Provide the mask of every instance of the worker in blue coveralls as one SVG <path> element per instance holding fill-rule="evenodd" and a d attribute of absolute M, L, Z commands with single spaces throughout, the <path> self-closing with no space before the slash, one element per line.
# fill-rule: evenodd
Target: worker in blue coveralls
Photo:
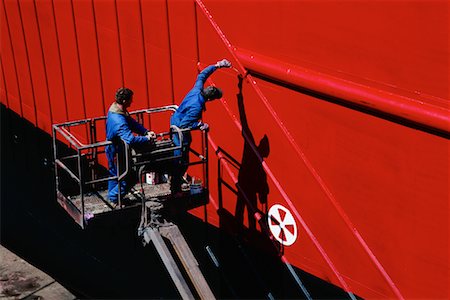
<path fill-rule="evenodd" d="M 224 59 L 215 64 L 207 67 L 198 75 L 193 88 L 187 94 L 176 111 L 171 117 L 170 124 L 178 127 L 182 129 L 190 128 L 193 129 L 208 130 L 208 124 L 201 122 L 202 113 L 205 109 L 205 103 L 222 97 L 222 90 L 214 86 L 209 86 L 204 89 L 204 84 L 207 79 L 213 72 L 219 68 L 230 68 L 231 64 L 228 60 Z M 191 136 L 190 132 L 185 132 L 183 135 L 183 145 L 182 150 L 176 150 L 174 154 L 177 155 L 181 155 L 180 165 L 172 172 L 171 187 L 171 191 L 173 195 L 181 191 L 182 177 L 188 168 L 187 164 L 189 163 L 189 149 L 191 142 Z M 176 146 L 180 145 L 179 135 L 173 134 L 173 141 Z"/>
<path fill-rule="evenodd" d="M 127 109 L 131 105 L 133 98 L 133 91 L 127 88 L 120 88 L 116 91 L 115 100 L 110 107 L 108 112 L 106 124 L 106 134 L 107 140 L 113 143 L 107 146 L 105 150 L 108 161 L 109 172 L 110 176 L 119 176 L 117 166 L 120 165 L 120 173 L 123 173 L 125 165 L 120 154 L 118 163 L 116 160 L 116 153 L 123 151 L 123 143 L 119 140 L 121 139 L 131 146 L 144 146 L 153 142 L 156 137 L 154 132 L 148 130 L 130 116 Z M 118 200 L 119 188 L 117 180 L 109 180 L 108 185 L 108 194 L 109 200 L 113 206 L 117 205 Z M 126 179 L 121 181 L 120 192 L 122 197 L 126 195 L 129 188 Z M 134 136 L 133 132 L 139 134 Z"/>

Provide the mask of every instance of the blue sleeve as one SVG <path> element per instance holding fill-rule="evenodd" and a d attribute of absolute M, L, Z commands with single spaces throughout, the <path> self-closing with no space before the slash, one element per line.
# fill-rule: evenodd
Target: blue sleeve
<path fill-rule="evenodd" d="M 201 72 L 197 77 L 196 81 L 194 85 L 194 88 L 202 89 L 204 84 L 207 79 L 217 68 L 215 65 L 210 65 Z"/>
<path fill-rule="evenodd" d="M 130 145 L 135 144 L 141 144 L 146 143 L 148 142 L 148 138 L 143 136 L 135 136 L 126 122 L 121 122 L 118 126 L 117 131 L 117 135 L 122 139 L 128 144 Z"/>
<path fill-rule="evenodd" d="M 127 117 L 128 121 L 131 131 L 142 135 L 146 135 L 145 134 L 148 130 L 133 118 L 129 116 Z"/>

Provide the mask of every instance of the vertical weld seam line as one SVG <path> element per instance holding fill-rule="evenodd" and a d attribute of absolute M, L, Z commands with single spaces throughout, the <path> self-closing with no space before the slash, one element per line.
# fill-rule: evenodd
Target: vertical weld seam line
<path fill-rule="evenodd" d="M 105 95 L 103 80 L 103 75 L 101 59 L 99 42 L 98 35 L 97 21 L 96 16 L 94 2 L 95 1 L 91 0 L 91 4 L 94 22 L 95 39 L 96 41 L 97 58 L 99 66 L 100 85 L 102 100 L 103 114 L 106 110 Z"/>
<path fill-rule="evenodd" d="M 62 59 L 60 42 L 58 28 L 56 17 L 56 13 L 54 4 L 54 0 L 51 0 L 53 19 L 55 27 L 56 39 L 60 68 L 62 84 L 65 109 L 65 120 L 67 121 L 69 118 L 69 108 L 67 99 L 66 86 L 65 82 L 63 64 Z"/>
<path fill-rule="evenodd" d="M 201 61 L 200 60 L 200 56 L 199 39 L 199 31 L 198 22 L 197 5 L 195 1 L 194 4 L 194 10 L 195 26 L 195 30 L 196 44 L 196 48 L 197 62 Z"/>
<path fill-rule="evenodd" d="M 13 58 L 13 62 L 15 71 L 15 75 L 16 83 L 18 90 L 19 101 L 20 109 L 20 113 L 21 117 L 23 117 L 22 98 L 20 90 L 20 86 L 18 73 L 16 59 L 13 45 L 11 32 L 7 13 L 6 8 L 6 2 L 3 2 L 3 10 L 4 8 L 5 19 L 8 31 L 9 40 L 12 54 Z"/>
<path fill-rule="evenodd" d="M 27 42 L 25 32 L 22 15 L 19 0 L 16 0 L 17 3 L 22 30 L 22 34 L 23 36 L 26 54 L 28 66 L 28 70 L 30 78 L 30 82 L 33 100 L 34 105 L 35 121 L 35 126 L 38 127 L 39 125 L 37 111 L 35 94 L 32 74 L 31 69 L 29 54 Z"/>
<path fill-rule="evenodd" d="M 43 64 L 45 81 L 49 108 L 48 106 L 49 111 L 51 124 L 53 124 L 53 116 L 51 106 L 51 101 L 49 83 L 45 57 L 44 52 L 43 43 L 41 33 L 41 29 L 39 20 L 37 10 L 36 0 L 33 0 L 36 22 L 38 30 L 38 36 L 40 44 L 41 50 L 41 56 Z"/>
<path fill-rule="evenodd" d="M 6 81 L 4 69 L 3 64 L 2 56 L 0 54 L 0 64 L 3 80 L 3 82 L 5 90 L 6 103 L 8 108 L 10 108 L 9 103 L 8 91 Z"/>
<path fill-rule="evenodd" d="M 168 0 L 165 1 L 166 5 L 166 16 L 167 24 L 168 36 L 169 56 L 170 71 L 171 83 L 172 103 L 173 104 L 175 104 L 175 94 L 174 90 L 173 63 L 172 55 L 171 38 L 170 26 L 169 11 L 169 7 Z"/>
<path fill-rule="evenodd" d="M 78 67 L 80 79 L 81 88 L 82 96 L 83 109 L 84 113 L 84 118 L 88 117 L 87 116 L 86 106 L 85 97 L 85 93 L 84 88 L 82 71 L 81 60 L 79 45 L 78 38 L 78 32 L 76 24 L 74 7 L 73 2 L 73 0 L 70 0 L 72 11 L 72 21 L 73 21 L 75 41 L 77 54 L 78 63 Z"/>
<path fill-rule="evenodd" d="M 146 91 L 146 97 L 147 107 L 150 107 L 150 98 L 149 83 L 149 79 L 147 67 L 147 58 L 145 38 L 144 26 L 143 13 L 142 8 L 142 4 L 141 0 L 138 1 L 139 7 L 140 18 L 141 32 L 142 45 L 144 60 L 144 68 Z M 151 129 L 151 122 L 150 115 L 152 114 L 148 114 L 149 126 Z"/>
<path fill-rule="evenodd" d="M 117 32 L 118 42 L 119 56 L 121 72 L 122 86 L 125 86 L 125 78 L 122 53 L 121 40 L 120 27 L 119 18 L 119 14 L 117 6 L 117 0 L 114 0 L 114 5 L 116 18 Z"/>

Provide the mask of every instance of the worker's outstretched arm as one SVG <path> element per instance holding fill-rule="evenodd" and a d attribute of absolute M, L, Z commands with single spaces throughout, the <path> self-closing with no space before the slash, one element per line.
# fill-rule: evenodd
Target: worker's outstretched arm
<path fill-rule="evenodd" d="M 213 72 L 219 68 L 227 68 L 231 67 L 231 63 L 228 60 L 224 59 L 220 61 L 218 61 L 215 65 L 211 65 L 207 67 L 198 75 L 195 83 L 194 88 L 202 89 L 207 79 Z"/>
<path fill-rule="evenodd" d="M 207 79 L 217 68 L 215 65 L 211 65 L 202 70 L 202 71 L 197 77 L 194 87 L 194 88 L 201 89 L 203 88 L 204 84 Z"/>

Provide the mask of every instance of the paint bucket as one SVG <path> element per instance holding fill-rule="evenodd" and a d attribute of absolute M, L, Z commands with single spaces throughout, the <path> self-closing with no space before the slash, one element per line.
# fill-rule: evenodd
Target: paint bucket
<path fill-rule="evenodd" d="M 193 179 L 191 184 L 190 187 L 190 194 L 193 195 L 201 193 L 203 191 L 202 182 L 201 180 L 197 179 L 198 180 Z"/>
<path fill-rule="evenodd" d="M 146 182 L 147 184 L 151 185 L 155 185 L 156 183 L 156 173 L 154 172 L 149 172 L 145 174 Z"/>

